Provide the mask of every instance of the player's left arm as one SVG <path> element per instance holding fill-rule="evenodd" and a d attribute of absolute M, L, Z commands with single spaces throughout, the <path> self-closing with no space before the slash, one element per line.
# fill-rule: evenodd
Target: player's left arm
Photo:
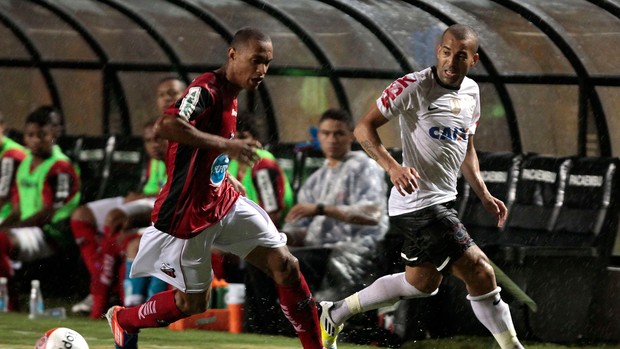
<path fill-rule="evenodd" d="M 490 194 L 484 182 L 480 172 L 478 157 L 474 145 L 474 137 L 472 133 L 469 137 L 467 149 L 465 158 L 461 166 L 461 172 L 470 185 L 472 189 L 481 200 L 486 210 L 495 215 L 498 220 L 497 226 L 501 228 L 504 224 L 507 216 L 507 209 L 504 203 Z"/>

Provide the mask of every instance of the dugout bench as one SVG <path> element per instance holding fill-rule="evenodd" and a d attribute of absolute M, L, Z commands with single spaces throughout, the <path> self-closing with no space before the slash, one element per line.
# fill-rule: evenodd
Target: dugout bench
<path fill-rule="evenodd" d="M 486 213 L 480 202 L 466 183 L 462 183 L 460 216 L 467 229 L 481 247 L 538 305 L 536 313 L 520 304 L 511 304 L 513 319 L 520 337 L 562 342 L 576 342 L 583 339 L 620 340 L 620 317 L 608 308 L 618 301 L 612 290 L 618 282 L 618 273 L 609 268 L 613 244 L 618 234 L 618 187 L 619 181 L 618 158 L 584 157 L 556 157 L 538 154 L 491 153 L 478 152 L 481 172 L 491 193 L 505 202 L 509 213 L 505 226 L 497 229 L 492 216 Z M 510 301 L 510 294 L 501 294 Z"/>

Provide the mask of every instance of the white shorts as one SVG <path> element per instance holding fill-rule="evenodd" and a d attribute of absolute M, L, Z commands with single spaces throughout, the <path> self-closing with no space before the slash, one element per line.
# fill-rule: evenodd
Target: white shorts
<path fill-rule="evenodd" d="M 244 259 L 257 246 L 276 248 L 286 245 L 286 235 L 278 231 L 266 212 L 255 203 L 244 197 L 239 197 L 227 215 L 214 225 L 207 228 L 196 236 L 190 239 L 180 239 L 158 230 L 152 226 L 147 229 L 142 236 L 138 253 L 133 262 L 131 272 L 131 277 L 154 276 L 186 293 L 196 293 L 205 291 L 209 288 L 212 280 L 211 255 L 212 247 L 232 253 Z"/>
<path fill-rule="evenodd" d="M 155 198 L 144 198 L 125 203 L 124 202 L 124 197 L 117 197 L 107 198 L 86 203 L 86 205 L 92 212 L 95 218 L 97 228 L 98 232 L 102 233 L 104 228 L 105 219 L 109 212 L 114 209 L 119 209 L 130 216 L 138 214 L 148 214 L 154 209 Z"/>
<path fill-rule="evenodd" d="M 118 197 L 107 198 L 86 203 L 86 206 L 90 209 L 93 214 L 95 218 L 98 233 L 103 233 L 103 229 L 105 221 L 105 218 L 109 212 L 113 209 L 118 207 L 122 205 L 124 201 L 123 197 L 120 196 Z"/>
<path fill-rule="evenodd" d="M 19 248 L 17 259 L 22 262 L 31 262 L 51 256 L 55 253 L 55 251 L 50 244 L 46 241 L 45 234 L 41 228 L 37 227 L 24 227 L 20 228 L 13 228 L 8 231 L 12 235 L 18 240 Z"/>

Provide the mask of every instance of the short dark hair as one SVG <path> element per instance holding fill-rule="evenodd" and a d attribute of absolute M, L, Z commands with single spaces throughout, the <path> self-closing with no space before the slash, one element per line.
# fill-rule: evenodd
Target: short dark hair
<path fill-rule="evenodd" d="M 59 109 L 53 106 L 49 105 L 44 105 L 46 106 L 41 106 L 36 109 L 30 113 L 26 119 L 26 123 L 35 123 L 41 127 L 49 125 L 53 125 L 56 123 L 52 116 L 53 113 L 60 115 Z"/>
<path fill-rule="evenodd" d="M 474 53 L 478 52 L 479 44 L 479 37 L 477 32 L 471 26 L 463 24 L 453 24 L 444 31 L 442 35 L 442 40 L 446 33 L 450 32 L 456 39 L 461 40 L 465 40 L 470 39 L 474 40 Z"/>
<path fill-rule="evenodd" d="M 248 112 L 239 112 L 237 116 L 237 132 L 247 132 L 251 134 L 253 138 L 258 139 L 259 137 L 258 124 L 257 126 L 256 117 L 252 113 Z"/>
<path fill-rule="evenodd" d="M 346 110 L 332 108 L 325 111 L 320 117 L 319 124 L 325 120 L 329 119 L 344 122 L 351 131 L 353 131 L 355 125 L 352 117 Z"/>
<path fill-rule="evenodd" d="M 240 29 L 235 33 L 230 46 L 237 50 L 245 46 L 251 40 L 261 41 L 266 42 L 271 42 L 270 36 L 261 30 L 253 27 L 245 27 Z"/>

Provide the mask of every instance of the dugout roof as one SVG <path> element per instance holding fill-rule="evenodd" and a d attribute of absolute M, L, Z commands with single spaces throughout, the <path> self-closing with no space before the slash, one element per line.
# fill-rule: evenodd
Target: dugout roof
<path fill-rule="evenodd" d="M 264 85 L 257 92 L 240 96 L 240 109 L 253 110 L 263 117 L 264 137 L 273 142 L 298 142 L 308 138 L 308 128 L 316 123 L 320 114 L 329 107 L 344 107 L 358 119 L 378 95 L 395 78 L 434 63 L 437 38 L 448 25 L 459 22 L 474 26 L 481 36 L 480 63 L 471 74 L 482 90 L 482 121 L 476 138 L 478 149 L 492 151 L 536 152 L 559 155 L 620 155 L 620 138 L 614 130 L 620 129 L 620 0 L 173 0 L 0 0 L 0 108 L 11 127 L 21 129 L 24 116 L 40 104 L 55 104 L 62 109 L 68 134 L 139 134 L 142 123 L 155 116 L 154 87 L 158 80 L 174 73 L 189 81 L 200 73 L 223 64 L 227 45 L 236 29 L 249 25 L 263 28 L 273 37 L 275 58 Z M 383 131 L 388 146 L 399 146 L 397 124 Z"/>

